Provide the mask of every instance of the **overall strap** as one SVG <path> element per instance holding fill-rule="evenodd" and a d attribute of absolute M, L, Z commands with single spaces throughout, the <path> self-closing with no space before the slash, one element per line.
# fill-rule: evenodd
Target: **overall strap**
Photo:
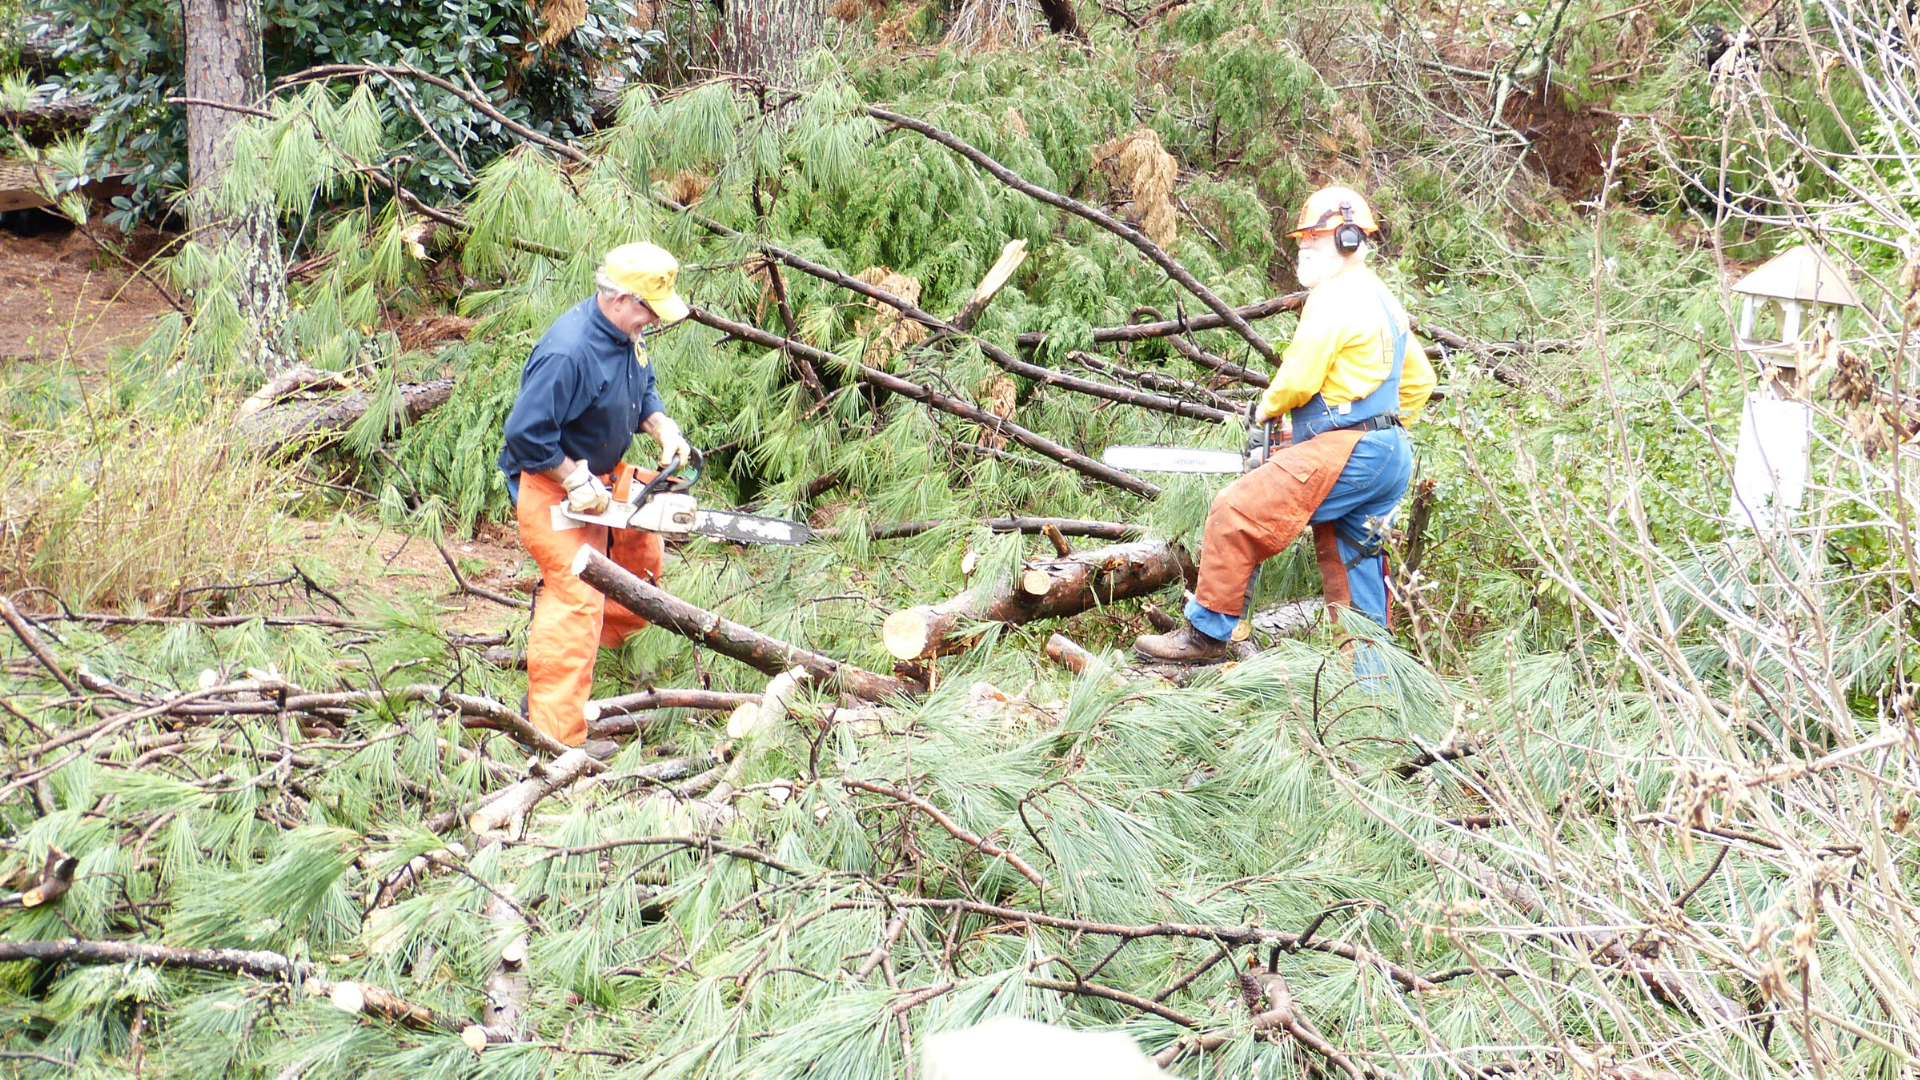
<path fill-rule="evenodd" d="M 1354 426 L 1377 417 L 1398 415 L 1400 386 L 1411 332 L 1401 328 L 1383 286 L 1375 292 L 1385 323 L 1386 337 L 1392 341 L 1392 356 L 1386 378 L 1365 396 L 1338 408 L 1328 405 L 1321 394 L 1317 394 L 1305 404 L 1292 411 L 1294 442 L 1298 443 L 1324 432 Z"/>

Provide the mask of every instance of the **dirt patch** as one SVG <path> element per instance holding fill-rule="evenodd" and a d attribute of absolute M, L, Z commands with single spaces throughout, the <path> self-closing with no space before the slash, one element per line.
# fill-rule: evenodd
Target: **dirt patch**
<path fill-rule="evenodd" d="M 83 233 L 36 210 L 7 215 L 6 227 L 0 227 L 0 361 L 39 362 L 69 361 L 90 369 L 102 366 L 114 348 L 136 345 L 151 332 L 153 317 L 174 310 L 158 290 L 109 253 L 100 250 Z M 136 234 L 130 255 L 137 260 L 147 258 L 164 238 L 147 230 L 148 235 Z"/>
<path fill-rule="evenodd" d="M 1597 191 L 1605 166 L 1603 140 L 1616 122 L 1584 105 L 1569 109 L 1564 92 L 1550 85 L 1527 94 L 1516 93 L 1508 98 L 1505 109 L 1506 121 L 1532 144 L 1524 159 L 1527 165 L 1553 185 L 1569 201 L 1585 200 Z"/>
<path fill-rule="evenodd" d="M 380 601 L 408 595 L 429 595 L 443 611 L 439 624 L 449 633 L 491 633 L 503 631 L 526 613 L 459 592 L 443 559 L 430 540 L 383 528 L 377 524 L 344 517 L 324 522 L 308 521 L 284 553 L 320 577 L 322 565 L 331 590 L 362 615 Z M 511 595 L 525 597 L 537 575 L 512 530 L 484 527 L 481 538 L 451 540 L 445 545 L 471 583 Z M 525 565 L 529 576 L 519 576 Z"/>

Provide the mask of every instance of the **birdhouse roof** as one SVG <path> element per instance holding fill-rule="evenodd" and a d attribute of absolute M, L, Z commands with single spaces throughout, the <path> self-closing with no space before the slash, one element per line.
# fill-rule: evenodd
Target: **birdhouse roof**
<path fill-rule="evenodd" d="M 1860 307 L 1860 300 L 1842 271 L 1808 245 L 1803 244 L 1781 253 L 1741 279 L 1732 287 L 1735 292 L 1778 299 L 1787 299 L 1833 305 Z"/>

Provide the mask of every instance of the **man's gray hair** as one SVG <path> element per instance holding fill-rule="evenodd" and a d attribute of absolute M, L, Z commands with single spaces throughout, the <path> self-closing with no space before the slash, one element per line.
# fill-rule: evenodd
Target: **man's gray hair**
<path fill-rule="evenodd" d="M 610 302 L 617 300 L 620 296 L 634 296 L 631 292 L 618 286 L 612 281 L 604 266 L 596 271 L 595 279 L 600 297 Z"/>

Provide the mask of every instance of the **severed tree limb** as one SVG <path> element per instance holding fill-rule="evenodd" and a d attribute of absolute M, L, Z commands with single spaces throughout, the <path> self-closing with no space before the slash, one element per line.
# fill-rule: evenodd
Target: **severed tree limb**
<path fill-rule="evenodd" d="M 337 371 L 321 371 L 301 363 L 268 381 L 241 403 L 235 414 L 236 422 L 279 403 L 284 398 L 297 392 L 318 389 L 333 391 L 350 391 L 353 385 L 344 373 Z"/>
<path fill-rule="evenodd" d="M 1209 407 L 1227 412 L 1235 419 L 1239 418 L 1242 411 L 1235 403 L 1206 387 L 1190 381 L 1156 372 L 1125 368 L 1101 357 L 1074 349 L 1068 355 L 1071 360 L 1097 373 L 1150 390 L 1168 394 L 1183 395 Z M 1177 337 L 1169 340 L 1182 341 Z"/>
<path fill-rule="evenodd" d="M 761 633 L 682 600 L 633 574 L 591 548 L 585 547 L 571 568 L 582 580 L 655 625 L 681 635 L 712 650 L 770 674 L 778 674 L 798 665 L 826 684 L 871 701 L 904 696 L 912 692 L 908 682 L 889 676 L 876 674 Z"/>
<path fill-rule="evenodd" d="M 463 1026 L 460 1022 L 437 1013 L 429 1007 L 409 1001 L 381 988 L 352 981 L 331 982 L 311 978 L 305 985 L 310 996 L 326 996 L 335 1007 L 350 1014 L 369 1015 L 416 1030 L 431 1031 L 460 1031 Z"/>
<path fill-rule="evenodd" d="M 583 748 L 573 748 L 551 763 L 534 763 L 527 778 L 489 798 L 467 816 L 466 824 L 473 833 L 484 838 L 494 831 L 525 820 L 526 816 L 541 800 L 591 774 L 605 770 L 605 766 L 591 758 Z"/>
<path fill-rule="evenodd" d="M 1079 519 L 1032 517 L 1009 517 L 984 519 L 959 524 L 983 525 L 998 533 L 1018 532 L 1033 535 L 1052 527 L 1067 536 L 1086 536 L 1115 541 L 1134 539 L 1145 533 L 1144 527 L 1122 523 Z M 919 535 L 956 523 L 938 518 L 870 526 L 866 533 L 871 540 L 903 539 Z M 814 538 L 836 538 L 843 535 L 843 530 L 833 528 L 813 529 Z"/>
<path fill-rule="evenodd" d="M 375 394 L 367 391 L 355 391 L 310 401 L 272 406 L 237 419 L 232 428 L 241 438 L 268 452 L 276 452 L 298 443 L 332 441 L 365 416 L 374 402 Z M 406 420 L 410 423 L 450 400 L 455 384 L 455 379 L 445 378 L 422 383 L 399 384 L 396 388 Z"/>
<path fill-rule="evenodd" d="M 1017 854 L 969 831 L 926 799 L 890 785 L 852 778 L 843 778 L 843 784 L 849 788 L 886 796 L 908 804 L 924 812 L 956 839 L 992 857 L 1004 859 L 1038 888 L 1046 891 L 1050 886 L 1046 878 Z"/>
<path fill-rule="evenodd" d="M 959 650 L 973 640 L 967 625 L 983 621 L 1020 625 L 1044 618 L 1073 615 L 1116 600 L 1148 595 L 1185 578 L 1192 564 L 1184 549 L 1163 541 L 1140 541 L 1027 562 L 1013 581 L 980 584 L 968 592 L 938 604 L 919 606 L 892 613 L 883 624 L 883 642 L 895 659 L 912 660 Z"/>
<path fill-rule="evenodd" d="M 127 963 L 237 974 L 278 981 L 292 981 L 308 972 L 308 966 L 277 952 L 262 950 L 188 948 L 117 940 L 85 940 L 72 938 L 54 941 L 0 941 L 0 963 L 30 960 L 52 963 L 115 964 Z"/>
<path fill-rule="evenodd" d="M 979 425 L 1088 476 L 1147 498 L 1156 498 L 1162 489 L 1123 471 L 1108 466 L 962 400 L 954 398 L 888 373 L 771 333 L 747 324 L 734 322 L 697 307 L 691 313 L 695 321 L 764 348 L 800 350 L 817 359 L 841 365 L 854 372 L 860 380 Z"/>
<path fill-rule="evenodd" d="M 996 261 L 976 287 L 969 299 L 951 320 L 951 325 L 959 331 L 970 331 L 975 321 L 1027 257 L 1027 244 L 1023 238 L 1007 242 Z"/>
<path fill-rule="evenodd" d="M 1094 207 L 1027 181 L 982 151 L 951 133 L 918 119 L 869 105 L 863 111 L 872 118 L 913 131 L 961 155 L 1005 184 L 1035 199 L 1079 216 L 1113 233 L 1133 246 L 1208 307 L 1257 351 L 1271 362 L 1277 362 L 1275 350 L 1249 323 L 1142 232 Z"/>
<path fill-rule="evenodd" d="M 28 621 L 8 597 L 0 594 L 0 615 L 34 657 L 71 696 L 81 696 L 80 688 L 65 674 L 52 652 L 39 637 Z"/>
<path fill-rule="evenodd" d="M 49 845 L 47 857 L 34 885 L 22 892 L 0 898 L 0 907 L 18 905 L 23 908 L 39 907 L 54 902 L 67 893 L 73 883 L 79 860 L 56 846 Z"/>
<path fill-rule="evenodd" d="M 1047 659 L 1066 668 L 1075 675 L 1083 674 L 1089 667 L 1098 663 L 1097 657 L 1065 635 L 1054 633 L 1046 643 L 1043 650 Z"/>
<path fill-rule="evenodd" d="M 592 737 L 607 737 L 614 734 L 631 734 L 638 730 L 639 723 L 630 718 L 632 714 L 659 709 L 677 708 L 710 711 L 730 711 L 747 702 L 758 702 L 760 694 L 677 688 L 651 688 L 642 692 L 589 701 L 585 709 Z"/>

